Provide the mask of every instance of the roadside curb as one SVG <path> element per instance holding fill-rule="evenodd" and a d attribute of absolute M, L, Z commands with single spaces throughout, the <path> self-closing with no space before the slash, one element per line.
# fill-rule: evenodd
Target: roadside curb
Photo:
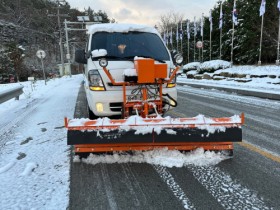
<path fill-rule="evenodd" d="M 242 95 L 251 96 L 268 99 L 276 100 L 280 100 L 280 94 L 266 92 L 264 91 L 262 92 L 258 91 L 248 90 L 233 88 L 221 87 L 217 86 L 213 86 L 201 84 L 195 84 L 189 83 L 177 82 L 177 84 L 182 86 L 185 85 L 186 85 L 197 88 L 214 89 L 221 90 L 233 93 L 241 94 Z"/>

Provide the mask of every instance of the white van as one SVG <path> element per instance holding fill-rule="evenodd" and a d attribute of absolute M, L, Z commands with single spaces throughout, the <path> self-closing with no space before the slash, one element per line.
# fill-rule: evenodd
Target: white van
<path fill-rule="evenodd" d="M 123 73 L 125 69 L 130 69 L 134 68 L 134 58 L 137 57 L 151 58 L 155 60 L 155 62 L 163 62 L 167 64 L 168 68 L 168 75 L 175 67 L 174 62 L 176 61 L 171 56 L 162 39 L 158 32 L 155 28 L 143 25 L 127 24 L 96 24 L 89 27 L 88 30 L 89 37 L 86 50 L 77 50 L 76 53 L 75 60 L 79 63 L 85 63 L 84 84 L 88 104 L 89 116 L 90 119 L 95 119 L 98 117 L 108 117 L 122 114 L 123 95 L 122 86 L 113 86 L 105 73 L 99 63 L 99 58 L 93 56 L 92 51 L 97 50 L 104 49 L 107 51 L 105 57 L 108 62 L 107 69 L 109 70 L 115 81 L 123 81 Z M 176 105 L 177 95 L 175 80 L 171 84 L 167 84 L 163 89 L 164 96 L 164 111 L 167 111 Z M 127 91 L 134 91 L 135 87 L 127 87 Z M 179 60 L 180 55 L 175 57 Z"/>

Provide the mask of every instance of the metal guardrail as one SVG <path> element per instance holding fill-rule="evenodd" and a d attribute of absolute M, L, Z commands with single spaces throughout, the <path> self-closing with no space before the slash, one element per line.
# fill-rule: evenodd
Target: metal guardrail
<path fill-rule="evenodd" d="M 20 87 L 16 87 L 9 89 L 8 89 L 2 92 L 0 92 L 0 104 L 9 100 L 13 98 L 16 98 L 14 99 L 19 100 L 19 96 L 23 93 L 23 86 L 18 86 Z"/>

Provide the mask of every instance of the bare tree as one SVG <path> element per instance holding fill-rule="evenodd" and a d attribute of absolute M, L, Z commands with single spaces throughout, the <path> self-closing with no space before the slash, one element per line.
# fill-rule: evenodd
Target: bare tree
<path fill-rule="evenodd" d="M 34 12 L 33 11 L 29 11 L 24 5 L 29 1 L 25 2 L 22 2 L 22 0 L 15 0 L 11 2 L 4 1 L 2 0 L 0 3 L 0 11 L 1 17 L 3 17 L 6 21 L 10 21 L 20 26 L 24 25 L 24 26 L 28 27 L 30 23 L 30 13 Z"/>
<path fill-rule="evenodd" d="M 170 30 L 171 26 L 173 28 L 177 26 L 177 24 L 183 20 L 183 14 L 178 13 L 173 11 L 170 11 L 166 14 L 164 14 L 160 16 L 160 22 L 158 24 L 160 33 L 165 31 Z"/>

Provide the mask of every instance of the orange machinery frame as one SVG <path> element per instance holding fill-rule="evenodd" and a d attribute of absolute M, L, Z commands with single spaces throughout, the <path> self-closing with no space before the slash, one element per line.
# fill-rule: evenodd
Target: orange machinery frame
<path fill-rule="evenodd" d="M 150 84 L 159 85 L 159 100 L 154 100 L 153 102 L 157 107 L 158 114 L 162 114 L 162 102 L 163 104 L 162 96 L 163 98 L 162 91 L 162 86 L 169 83 L 173 80 L 176 75 L 177 70 L 178 71 L 179 67 L 177 67 L 172 73 L 168 80 L 164 79 L 167 78 L 167 64 L 155 64 L 153 59 L 141 59 L 135 61 L 135 67 L 138 74 L 138 81 L 133 83 L 131 82 L 116 82 L 106 67 L 103 67 L 103 70 L 110 80 L 113 86 L 122 86 L 123 90 L 124 113 L 124 118 L 129 117 L 128 113 L 128 109 L 132 107 L 139 110 L 141 117 L 145 118 L 148 117 L 148 110 L 154 107 L 148 103 L 148 92 L 146 87 L 142 89 L 142 93 L 143 97 L 142 102 L 127 102 L 126 86 L 135 86 L 143 84 Z M 141 108 L 144 101 L 143 110 Z"/>
<path fill-rule="evenodd" d="M 165 77 L 165 73 L 162 74 L 162 70 L 168 66 L 162 66 L 158 68 L 151 65 L 151 61 L 145 63 L 146 59 L 137 61 L 135 66 L 139 76 L 139 71 L 142 79 L 145 78 L 143 81 L 137 82 L 116 82 L 106 67 L 103 67 L 104 72 L 108 77 L 113 85 L 118 86 L 122 86 L 123 90 L 123 97 L 125 113 L 124 118 L 129 117 L 127 113 L 129 108 L 133 107 L 134 108 L 140 109 L 141 117 L 146 118 L 148 117 L 148 110 L 153 107 L 148 103 L 147 88 L 142 88 L 142 93 L 143 97 L 142 102 L 128 102 L 126 92 L 126 86 L 135 86 L 141 84 L 146 83 L 148 78 L 149 83 L 159 85 L 159 99 L 152 102 L 157 105 L 158 113 L 161 114 L 162 112 L 162 88 L 163 84 L 170 83 L 175 77 L 179 67 L 174 70 L 168 80 L 163 77 Z M 180 150 L 192 150 L 200 147 L 206 150 L 233 150 L 233 142 L 179 142 L 173 143 L 172 141 L 167 143 L 140 143 L 106 144 L 78 144 L 74 145 L 75 153 L 87 152 L 100 152 L 119 151 L 142 150 L 150 150 L 160 148 L 164 148 Z M 65 126 L 70 130 L 86 130 L 89 128 L 92 121 L 85 123 L 85 127 L 74 128 L 68 127 L 68 120 L 69 119 L 65 118 Z M 221 122 L 227 124 L 229 118 L 215 118 Z M 144 69 L 158 69 L 154 71 L 158 73 L 149 73 Z M 244 114 L 242 113 L 241 117 L 241 121 L 240 125 L 244 124 Z M 121 119 L 119 120 L 114 120 L 114 122 L 122 122 L 126 119 Z M 154 63 L 154 60 L 150 59 L 153 63 Z M 138 107 L 145 107 L 142 109 Z M 179 125 L 174 127 L 181 127 Z M 157 79 L 157 74 L 159 76 Z M 144 119 L 148 121 L 149 119 Z M 151 121 L 155 119 L 150 119 Z"/>

